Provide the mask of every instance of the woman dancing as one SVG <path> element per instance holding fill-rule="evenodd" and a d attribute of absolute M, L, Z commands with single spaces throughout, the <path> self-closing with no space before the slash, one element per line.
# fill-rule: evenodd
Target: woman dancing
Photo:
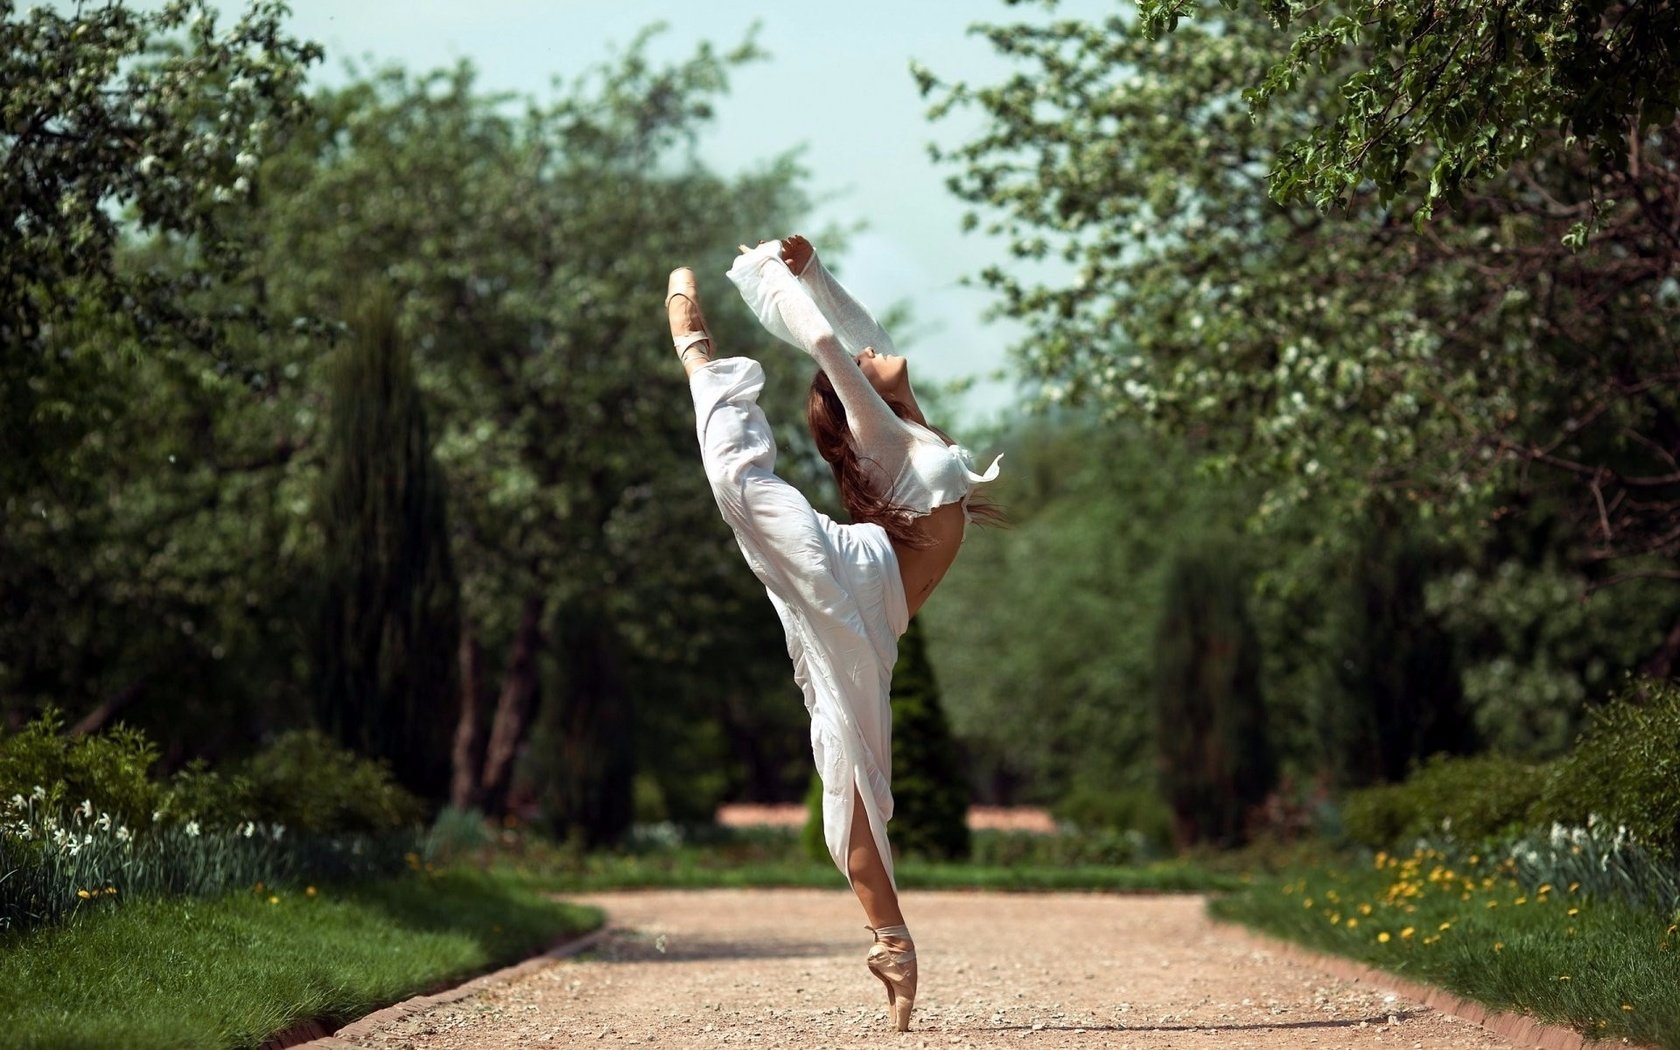
<path fill-rule="evenodd" d="M 820 452 L 832 468 L 852 524 L 836 524 L 774 473 L 777 444 L 757 400 L 765 379 L 759 363 L 745 358 L 713 358 L 714 344 L 701 312 L 693 271 L 682 267 L 671 274 L 666 302 L 673 343 L 689 378 L 704 466 L 720 511 L 779 615 L 811 722 L 812 752 L 824 787 L 823 814 L 826 845 L 862 905 L 875 939 L 865 965 L 885 985 L 890 1014 L 899 1032 L 907 1030 L 918 983 L 914 944 L 900 909 L 885 824 L 892 814 L 889 692 L 898 639 L 954 561 L 969 517 L 996 517 L 989 505 L 969 499 L 975 486 L 996 478 L 997 464 L 978 474 L 969 453 L 928 426 L 911 389 L 907 366 L 873 316 L 827 273 L 807 240 L 795 236 L 742 251 L 728 275 L 769 332 L 812 355 L 819 368 L 808 397 L 807 419 Z"/>

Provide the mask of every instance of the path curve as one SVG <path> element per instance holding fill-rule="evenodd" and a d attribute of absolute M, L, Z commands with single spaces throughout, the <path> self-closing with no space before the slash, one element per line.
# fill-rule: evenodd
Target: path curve
<path fill-rule="evenodd" d="M 1002 1047 L 1149 1050 L 1168 1048 L 1507 1050 L 1517 1045 L 1378 986 L 1342 980 L 1208 921 L 1200 896 L 1012 895 L 907 891 L 903 903 L 921 955 L 921 987 L 912 1031 L 901 1037 L 890 1031 L 882 988 L 863 968 L 868 938 L 854 900 L 842 890 L 724 890 L 600 894 L 578 899 L 605 909 L 611 929 L 589 953 L 522 972 L 464 998 L 374 1027 L 356 1026 L 317 1045 L 410 1050 L 499 1050 L 503 1048 L 636 1043 L 681 1047 Z"/>

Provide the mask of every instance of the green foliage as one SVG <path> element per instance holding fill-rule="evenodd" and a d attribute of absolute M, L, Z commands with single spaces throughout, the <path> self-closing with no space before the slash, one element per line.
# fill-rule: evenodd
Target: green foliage
<path fill-rule="evenodd" d="M 1304 18 L 1304 29 L 1280 29 L 1257 4 L 1230 4 L 1218 17 L 1154 38 L 1143 21 L 1115 14 L 1099 23 L 1033 18 L 978 29 L 1015 67 L 1005 82 L 980 88 L 919 74 L 936 118 L 966 108 L 985 119 L 981 132 L 948 155 L 954 192 L 974 206 L 969 223 L 1006 240 L 1020 264 L 984 272 L 1002 312 L 1028 325 L 1019 349 L 1048 402 L 1084 404 L 1167 431 L 1207 435 L 1213 463 L 1265 480 L 1260 523 L 1275 526 L 1287 505 L 1311 506 L 1337 528 L 1382 513 L 1428 517 L 1436 534 L 1479 546 L 1488 523 L 1525 508 L 1563 506 L 1576 561 L 1628 557 L 1627 571 L 1664 568 L 1680 545 L 1680 501 L 1673 475 L 1674 270 L 1680 249 L 1665 225 L 1676 208 L 1673 61 L 1643 35 L 1619 58 L 1595 53 L 1597 31 L 1569 33 L 1523 54 L 1503 46 L 1546 37 L 1565 8 L 1518 3 L 1535 20 L 1503 29 L 1510 5 L 1357 4 L 1271 6 Z M 1418 235 L 1393 219 L 1377 169 L 1411 162 L 1370 138 L 1372 114 L 1399 99 L 1397 112 L 1462 120 L 1437 156 L 1444 181 L 1475 175 L 1476 191 Z M 1557 131 L 1561 110 L 1540 98 L 1561 84 L 1649 130 L 1638 134 L 1624 121 L 1613 138 L 1628 164 L 1616 169 Z M 1290 191 L 1268 198 L 1265 174 L 1298 170 L 1300 142 L 1328 172 L 1320 196 L 1347 188 L 1346 207 L 1325 215 Z M 1649 60 L 1656 110 L 1597 94 Z M 1417 82 L 1418 65 L 1460 46 L 1486 69 Z M 1310 43 L 1329 25 L 1360 34 L 1354 58 Z M 1283 62 L 1287 68 L 1256 115 L 1246 97 Z M 1589 220 L 1599 232 L 1579 250 L 1562 242 L 1567 230 Z M 1398 35 L 1421 14 L 1433 20 L 1415 41 Z M 1348 150 L 1372 171 L 1349 173 Z M 1521 67 L 1522 84 L 1501 78 Z"/>
<path fill-rule="evenodd" d="M 1630 680 L 1610 702 L 1596 712 L 1575 748 L 1551 768 L 1533 814 L 1537 822 L 1553 821 L 1582 827 L 1591 821 L 1624 826 L 1639 844 L 1670 863 L 1680 861 L 1680 686 L 1671 681 Z"/>
<path fill-rule="evenodd" d="M 228 237 L 227 218 L 252 192 L 251 177 L 277 130 L 302 118 L 306 110 L 301 90 L 307 67 L 320 57 L 319 47 L 294 40 L 282 31 L 283 5 L 255 1 L 225 30 L 207 0 L 177 0 L 146 12 L 117 3 L 73 8 L 0 6 L 0 108 L 7 165 L 0 172 L 0 347 L 0 446 L 8 449 L 0 473 L 8 520 L 19 517 L 35 496 L 50 518 L 69 509 L 57 496 L 73 493 L 123 450 L 106 446 L 101 431 L 129 408 L 119 398 L 134 348 L 129 339 L 194 371 L 211 365 L 218 321 L 181 308 L 191 283 L 232 281 L 241 271 L 240 247 Z M 198 260 L 189 276 L 119 265 L 119 246 L 125 234 L 139 231 L 191 240 Z M 82 343 L 76 336 L 85 312 L 110 315 L 124 340 Z"/>
<path fill-rule="evenodd" d="M 977 866 L 1034 867 L 1128 866 L 1153 861 L 1171 850 L 1171 812 L 1160 812 L 1157 826 L 1148 832 L 1134 828 L 1044 834 L 1027 832 L 984 831 L 975 833 L 971 859 Z"/>
<path fill-rule="evenodd" d="M 1173 812 L 1156 792 L 1140 790 L 1110 792 L 1084 787 L 1076 787 L 1055 803 L 1052 812 L 1057 821 L 1085 832 L 1132 833 L 1149 848 L 1162 853 L 1171 847 L 1173 839 Z"/>
<path fill-rule="evenodd" d="M 120 727 L 103 734 L 90 734 L 72 738 L 64 734 L 60 714 L 51 709 L 15 734 L 0 733 L 0 799 L 32 798 L 44 811 L 59 813 L 88 801 L 98 811 L 132 827 L 147 826 L 164 802 L 164 790 L 150 776 L 159 752 L 141 731 Z"/>
<path fill-rule="evenodd" d="M 334 375 L 326 444 L 327 461 L 317 511 L 326 541 L 320 562 L 321 614 L 314 627 L 318 682 L 315 693 L 318 723 L 343 745 L 388 763 L 399 783 L 425 798 L 439 800 L 448 792 L 450 749 L 460 698 L 455 659 L 459 643 L 460 593 L 449 550 L 444 490 L 407 343 L 398 331 L 395 303 L 382 287 L 371 287 L 360 297 L 353 339 L 340 349 Z"/>
<path fill-rule="evenodd" d="M 1180 848 L 1200 843 L 1238 846 L 1247 838 L 1249 813 L 1272 790 L 1277 774 L 1260 687 L 1258 642 L 1245 605 L 1246 579 L 1232 549 L 1213 548 L 1180 554 L 1172 569 L 1157 636 L 1157 729 L 1162 793 L 1174 812 L 1176 841 Z"/>
<path fill-rule="evenodd" d="M 1343 828 L 1351 840 L 1373 848 L 1391 848 L 1423 838 L 1447 836 L 1461 843 L 1475 844 L 1504 837 L 1525 828 L 1546 781 L 1546 768 L 1499 755 L 1494 754 L 1469 757 L 1434 756 L 1415 770 L 1404 782 L 1361 789 L 1348 794 L 1342 805 Z"/>
<path fill-rule="evenodd" d="M 339 832 L 384 832 L 408 827 L 421 820 L 423 805 L 395 781 L 386 765 L 343 748 L 317 730 L 295 730 L 282 734 L 240 766 L 239 773 L 249 785 L 252 810 L 247 819 L 281 825 L 298 834 L 319 834 Z"/>
<path fill-rule="evenodd" d="M 1236 480 L 1197 473 L 1195 446 L 1128 426 L 1104 426 L 1087 416 L 1062 414 L 1016 421 L 997 441 L 1006 454 L 1004 473 L 990 491 L 1011 516 L 1009 529 L 970 531 L 958 565 L 920 614 L 943 689 L 942 701 L 978 788 L 993 800 L 1052 803 L 1076 790 L 1096 796 L 1154 792 L 1154 633 L 1169 567 L 1179 547 L 1236 530 L 1252 508 L 1252 489 Z"/>
<path fill-rule="evenodd" d="M 802 852 L 808 858 L 833 864 L 827 847 L 823 826 L 823 788 L 820 776 L 813 771 L 804 802 L 806 811 L 806 818 L 800 829 L 800 844 Z"/>
<path fill-rule="evenodd" d="M 1549 149 L 1562 138 L 1586 142 L 1594 165 L 1623 170 L 1629 163 L 1627 140 L 1668 131 L 1680 99 L 1680 66 L 1669 44 L 1680 32 L 1680 9 L 1628 0 L 1588 0 L 1564 5 L 1541 0 L 1443 6 L 1426 0 L 1348 0 L 1330 5 L 1293 0 L 1220 0 L 1225 11 L 1264 13 L 1294 37 L 1243 97 L 1253 112 L 1262 113 L 1305 81 L 1326 80 L 1325 89 L 1344 101 L 1283 150 L 1268 178 L 1273 196 L 1308 198 L 1323 208 L 1342 203 L 1363 183 L 1373 184 L 1382 203 L 1405 202 L 1426 219 L 1438 201 L 1456 202 L 1466 187 Z M 1139 22 L 1151 35 L 1176 29 L 1181 19 L 1200 13 L 1204 0 L 1139 0 Z M 1215 18 L 1246 17 L 1219 11 Z"/>
<path fill-rule="evenodd" d="M 892 676 L 892 785 L 894 808 L 889 834 L 894 848 L 904 855 L 943 860 L 967 857 L 970 844 L 966 818 L 969 801 L 968 788 L 959 754 L 940 703 L 940 690 L 928 657 L 924 632 L 919 622 L 913 619 L 899 642 L 899 654 Z"/>

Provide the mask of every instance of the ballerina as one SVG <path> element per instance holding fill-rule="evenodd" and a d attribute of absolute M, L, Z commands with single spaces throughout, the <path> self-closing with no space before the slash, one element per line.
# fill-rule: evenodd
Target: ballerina
<path fill-rule="evenodd" d="M 907 1031 L 917 986 L 916 952 L 899 904 L 886 825 L 892 814 L 890 686 L 898 639 L 954 561 L 969 519 L 1000 516 L 973 489 L 997 477 L 997 462 L 978 473 L 969 452 L 929 426 L 911 389 L 907 365 L 875 318 L 825 270 L 810 243 L 798 235 L 742 249 L 728 275 L 769 332 L 809 354 L 819 366 L 808 396 L 807 420 L 822 456 L 831 465 L 852 524 L 835 523 L 774 473 L 777 444 L 757 399 L 764 383 L 762 367 L 750 358 L 716 358 L 691 269 L 671 273 L 666 303 L 674 346 L 689 378 L 702 460 L 720 511 L 778 613 L 811 722 L 811 745 L 823 789 L 824 838 L 835 864 L 845 873 L 875 936 L 865 965 L 885 985 L 890 1014 L 898 1031 Z"/>

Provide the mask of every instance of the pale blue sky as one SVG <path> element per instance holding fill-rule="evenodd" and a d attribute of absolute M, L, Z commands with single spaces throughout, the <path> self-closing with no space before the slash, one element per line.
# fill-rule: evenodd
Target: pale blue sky
<path fill-rule="evenodd" d="M 294 34 L 323 43 L 328 54 L 319 76 L 335 79 L 347 59 L 371 58 L 423 71 L 469 59 L 480 70 L 482 87 L 546 96 L 555 76 L 568 80 L 625 47 L 641 28 L 659 21 L 669 26 L 652 46 L 653 57 L 674 59 L 689 54 L 701 38 L 727 49 L 759 22 L 759 43 L 772 57 L 738 70 L 713 128 L 700 142 L 700 155 L 712 168 L 731 173 L 803 144 L 818 209 L 808 227 L 866 225 L 842 253 L 824 254 L 849 286 L 877 311 L 901 300 L 910 305 L 916 323 L 905 340 L 913 374 L 942 381 L 991 373 L 1007 367 L 1006 347 L 1021 335 L 1018 326 L 980 319 L 991 297 L 959 281 L 1006 257 L 1001 244 L 959 230 L 963 207 L 943 186 L 949 170 L 929 162 L 927 142 L 957 143 L 978 124 L 967 114 L 930 125 L 908 70 L 914 58 L 945 78 L 994 83 L 1011 72 L 985 41 L 966 32 L 970 23 L 1047 17 L 1036 7 L 1007 7 L 999 0 L 858 0 L 844 5 L 746 0 L 676 3 L 665 0 L 405 0 L 291 0 Z M 1012 380 L 981 382 L 967 400 L 961 427 L 992 416 L 1016 397 Z M 1063 0 L 1056 17 L 1097 17 L 1113 10 L 1122 0 Z M 702 275 L 702 290 L 721 295 L 728 288 L 719 275 Z M 744 241 L 774 236 L 784 231 L 742 230 Z"/>

